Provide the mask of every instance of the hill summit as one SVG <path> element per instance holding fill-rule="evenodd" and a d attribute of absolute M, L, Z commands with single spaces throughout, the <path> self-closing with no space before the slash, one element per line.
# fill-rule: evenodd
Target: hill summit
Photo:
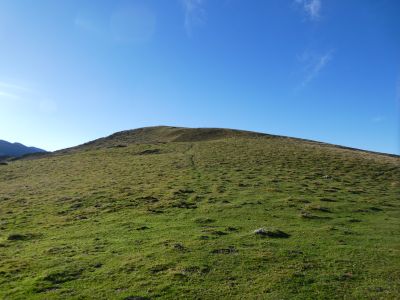
<path fill-rule="evenodd" d="M 390 154 L 358 149 L 345 146 L 331 144 L 322 142 L 299 138 L 283 136 L 244 130 L 221 128 L 194 128 L 167 126 L 162 125 L 160 126 L 153 126 L 134 129 L 117 132 L 107 136 L 73 147 L 56 151 L 56 153 L 66 153 L 84 150 L 89 150 L 105 148 L 124 147 L 133 144 L 161 144 L 179 142 L 185 143 L 196 142 L 202 142 L 226 139 L 281 139 L 301 145 L 309 144 L 313 145 L 324 146 L 330 148 L 337 148 L 387 156 L 398 157 L 397 155 Z"/>
<path fill-rule="evenodd" d="M 269 136 L 266 134 L 241 130 L 218 128 L 191 128 L 167 126 L 153 126 L 121 131 L 106 137 L 97 139 L 76 147 L 71 148 L 74 149 L 88 149 L 117 146 L 122 146 L 132 144 L 150 144 L 176 142 L 195 142 L 216 140 L 226 138 L 251 138 L 264 137 Z"/>

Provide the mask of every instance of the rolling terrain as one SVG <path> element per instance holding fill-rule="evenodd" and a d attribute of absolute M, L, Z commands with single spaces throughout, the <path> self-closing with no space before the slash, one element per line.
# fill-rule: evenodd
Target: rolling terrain
<path fill-rule="evenodd" d="M 400 157 L 363 151 L 304 140 L 229 129 L 195 129 L 159 126 L 122 132 L 75 147 L 52 153 L 36 159 L 14 161 L 0 167 L 0 298 L 7 299 L 323 299 L 398 299 L 400 289 Z"/>

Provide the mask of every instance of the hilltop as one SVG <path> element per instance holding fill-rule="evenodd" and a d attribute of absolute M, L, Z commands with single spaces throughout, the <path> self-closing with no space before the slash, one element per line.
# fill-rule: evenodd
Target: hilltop
<path fill-rule="evenodd" d="M 104 148 L 121 147 L 125 147 L 131 144 L 161 144 L 177 142 L 194 142 L 209 141 L 230 138 L 234 138 L 265 139 L 269 138 L 276 139 L 284 139 L 293 142 L 311 144 L 335 148 L 338 148 L 368 153 L 394 157 L 398 157 L 398 155 L 369 151 L 315 141 L 298 138 L 269 134 L 243 130 L 220 128 L 191 128 L 168 126 L 152 126 L 117 132 L 106 137 L 101 138 L 73 147 L 56 151 L 56 153 L 68 153 L 85 150 L 84 151 Z"/>
<path fill-rule="evenodd" d="M 19 160 L 0 166 L 0 298 L 13 299 L 287 299 L 395 299 L 400 292 L 400 264 L 398 252 L 400 245 L 400 157 L 363 151 L 311 141 L 230 129 L 194 129 L 159 126 L 120 132 L 88 143 L 31 160 Z"/>
<path fill-rule="evenodd" d="M 214 128 L 190 128 L 166 126 L 153 126 L 118 132 L 106 137 L 97 139 L 81 145 L 59 151 L 59 152 L 64 153 L 79 150 L 97 149 L 111 147 L 123 147 L 132 144 L 153 144 L 177 142 L 195 142 L 216 140 L 226 138 L 251 138 L 264 137 L 269 136 L 266 134 L 248 131 L 230 129 Z"/>

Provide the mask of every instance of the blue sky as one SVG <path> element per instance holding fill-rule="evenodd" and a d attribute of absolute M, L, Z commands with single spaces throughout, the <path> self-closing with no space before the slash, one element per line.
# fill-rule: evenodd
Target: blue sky
<path fill-rule="evenodd" d="M 310 139 L 371 150 L 399 154 L 400 58 L 400 2 L 396 0 L 369 1 L 365 0 L 170 0 L 115 0 L 111 1 L 39 0 L 0 0 L 0 139 L 54 150 L 75 145 L 122 130 L 155 125 L 237 128 Z"/>

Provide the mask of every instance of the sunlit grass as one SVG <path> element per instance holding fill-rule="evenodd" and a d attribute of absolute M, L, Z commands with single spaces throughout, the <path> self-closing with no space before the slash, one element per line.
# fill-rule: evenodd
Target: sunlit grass
<path fill-rule="evenodd" d="M 172 299 L 324 299 L 332 298 L 395 299 L 400 293 L 400 183 L 399 158 L 352 151 L 282 138 L 230 138 L 220 140 L 147 144 L 128 144 L 110 148 L 89 149 L 35 160 L 23 160 L 0 166 L 0 296 L 6 299 L 123 299 L 135 296 Z M 253 234 L 259 228 L 287 233 L 288 237 L 275 237 Z"/>

